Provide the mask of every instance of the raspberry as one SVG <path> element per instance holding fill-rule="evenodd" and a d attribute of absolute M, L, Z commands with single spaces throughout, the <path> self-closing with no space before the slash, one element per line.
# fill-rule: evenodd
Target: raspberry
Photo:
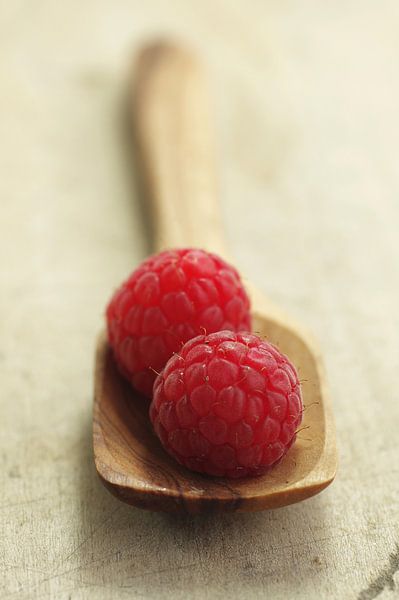
<path fill-rule="evenodd" d="M 166 450 L 187 468 L 211 475 L 235 478 L 261 474 L 282 458 L 295 440 L 296 432 L 302 418 L 302 403 L 300 385 L 296 370 L 287 357 L 269 343 L 252 334 L 221 331 L 207 335 L 198 336 L 185 344 L 178 355 L 173 356 L 155 382 L 153 400 L 150 407 L 150 417 L 155 431 Z"/>
<path fill-rule="evenodd" d="M 176 249 L 162 252 L 147 259 L 136 269 L 113 296 L 107 308 L 106 315 L 109 341 L 120 369 L 128 378 L 136 389 L 146 395 L 151 396 L 156 371 L 161 370 L 172 355 L 180 350 L 184 343 L 201 333 L 209 333 L 224 329 L 236 331 L 248 330 L 250 326 L 249 301 L 237 271 L 216 255 L 197 249 Z"/>

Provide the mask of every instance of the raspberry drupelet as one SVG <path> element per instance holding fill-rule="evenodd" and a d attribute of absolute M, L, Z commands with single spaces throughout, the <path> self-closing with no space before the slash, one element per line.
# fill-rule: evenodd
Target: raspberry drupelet
<path fill-rule="evenodd" d="M 183 344 L 201 333 L 209 333 L 224 329 L 236 331 L 250 330 L 249 300 L 236 269 L 214 254 L 198 249 L 174 249 L 162 252 L 147 259 L 137 268 L 115 293 L 106 310 L 108 338 L 119 368 L 139 392 L 151 397 L 156 372 L 161 370 L 173 353 L 180 351 Z"/>
<path fill-rule="evenodd" d="M 296 370 L 287 357 L 272 345 L 252 334 L 221 331 L 213 334 L 199 336 L 186 343 L 178 354 L 173 356 L 155 382 L 153 399 L 150 409 L 150 417 L 156 433 L 167 451 L 189 469 L 210 475 L 234 478 L 261 474 L 281 459 L 295 440 L 296 432 L 301 420 L 303 411 L 300 386 Z"/>

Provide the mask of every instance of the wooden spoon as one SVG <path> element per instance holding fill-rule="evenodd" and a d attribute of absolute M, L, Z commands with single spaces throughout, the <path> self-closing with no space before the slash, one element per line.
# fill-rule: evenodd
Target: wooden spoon
<path fill-rule="evenodd" d="M 310 336 L 251 287 L 254 329 L 281 349 L 298 368 L 302 384 L 305 409 L 303 423 L 304 431 L 299 432 L 296 442 L 280 464 L 261 477 L 238 480 L 205 477 L 185 469 L 166 453 L 153 433 L 148 416 L 148 402 L 133 390 L 118 372 L 104 334 L 99 339 L 96 360 L 93 438 L 95 463 L 99 476 L 107 488 L 119 499 L 139 507 L 155 510 L 196 513 L 227 510 L 252 511 L 275 508 L 303 500 L 323 490 L 335 477 L 337 460 L 334 424 L 321 356 Z M 136 71 L 133 99 L 134 129 L 148 198 L 151 202 L 155 230 L 156 250 L 168 246 L 199 246 L 226 256 L 217 207 L 210 124 L 204 82 L 200 66 L 194 57 L 184 49 L 164 42 L 145 47 L 139 56 Z"/>

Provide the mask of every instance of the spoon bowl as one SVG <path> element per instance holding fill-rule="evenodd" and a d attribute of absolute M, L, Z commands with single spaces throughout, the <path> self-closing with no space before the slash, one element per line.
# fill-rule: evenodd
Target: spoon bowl
<path fill-rule="evenodd" d="M 336 466 L 335 431 L 322 363 L 312 344 L 284 321 L 257 313 L 254 317 L 254 329 L 281 349 L 297 366 L 301 380 L 304 405 L 303 421 L 295 443 L 281 462 L 260 477 L 233 480 L 207 477 L 187 470 L 166 453 L 154 433 L 148 415 L 149 401 L 138 394 L 123 378 L 118 371 L 105 335 L 100 334 L 96 356 L 94 421 L 94 450 L 96 467 L 103 484 L 120 500 L 139 507 L 159 511 L 197 513 L 220 511 L 255 511 L 276 508 L 303 500 L 320 492 L 334 479 Z"/>
<path fill-rule="evenodd" d="M 337 460 L 333 417 L 320 353 L 311 337 L 254 289 L 249 289 L 253 310 L 253 330 L 278 347 L 296 366 L 301 380 L 304 405 L 303 422 L 295 442 L 281 462 L 259 477 L 232 480 L 204 476 L 187 470 L 166 453 L 153 432 L 148 414 L 149 401 L 138 394 L 118 372 L 105 333 L 100 335 L 96 354 L 93 435 L 95 465 L 102 482 L 120 500 L 142 508 L 171 512 L 204 513 L 215 511 L 254 511 L 275 508 L 303 500 L 323 490 L 334 479 Z M 149 200 L 153 211 L 156 246 L 199 246 L 226 256 L 216 199 L 215 180 L 212 167 L 211 136 L 201 69 L 194 57 L 184 49 L 169 44 L 159 43 L 145 48 L 138 58 L 135 81 L 133 112 L 136 141 Z"/>

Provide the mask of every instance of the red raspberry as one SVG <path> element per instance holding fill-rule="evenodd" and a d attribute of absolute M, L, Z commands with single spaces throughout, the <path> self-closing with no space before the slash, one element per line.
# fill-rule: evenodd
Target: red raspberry
<path fill-rule="evenodd" d="M 157 377 L 154 387 L 154 396 L 150 409 L 150 417 L 156 432 L 166 450 L 182 464 L 190 469 L 212 475 L 234 478 L 260 474 L 282 458 L 295 439 L 296 431 L 302 419 L 302 403 L 300 385 L 296 370 L 287 357 L 272 345 L 252 334 L 221 331 L 210 335 L 198 336 L 185 344 L 178 355 L 173 356 L 168 362 L 163 372 Z"/>
<path fill-rule="evenodd" d="M 172 354 L 179 351 L 185 342 L 201 333 L 209 333 L 224 329 L 237 331 L 248 330 L 250 326 L 249 299 L 242 285 L 238 272 L 216 255 L 197 249 L 176 249 L 162 252 L 147 259 L 129 277 L 111 299 L 106 312 L 109 342 L 113 349 L 119 368 L 130 380 L 136 389 L 150 397 L 155 376 L 154 372 L 162 369 Z"/>

